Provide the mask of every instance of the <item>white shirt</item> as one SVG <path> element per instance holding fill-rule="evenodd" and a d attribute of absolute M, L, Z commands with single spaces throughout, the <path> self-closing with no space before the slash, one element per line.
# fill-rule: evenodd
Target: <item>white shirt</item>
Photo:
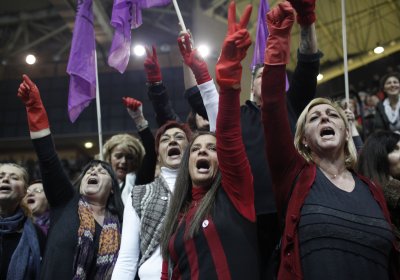
<path fill-rule="evenodd" d="M 128 173 L 125 178 L 125 185 L 123 191 L 122 189 L 121 198 L 123 203 L 125 206 L 128 198 L 129 197 L 130 197 L 134 184 L 135 186 L 136 174 L 132 172 L 130 173 Z M 122 187 L 123 181 L 120 185 L 120 189 Z"/>
<path fill-rule="evenodd" d="M 141 222 L 135 210 L 132 206 L 132 199 L 130 195 L 127 198 L 126 205 L 124 212 L 122 232 L 121 243 L 119 254 L 112 276 L 112 280 L 133 280 L 135 277 L 139 261 L 140 247 L 140 234 Z M 161 278 L 162 262 L 162 257 L 160 251 L 160 246 L 157 247 L 151 256 L 143 263 L 139 269 L 138 273 L 140 280 L 158 280 Z M 170 191 L 173 192 L 178 170 L 173 170 L 165 167 L 161 167 L 161 175 L 166 181 Z"/>
<path fill-rule="evenodd" d="M 203 103 L 207 112 L 210 129 L 211 133 L 216 131 L 216 122 L 218 111 L 219 99 L 219 95 L 214 83 L 212 79 L 209 81 L 202 84 L 198 85 L 199 90 L 203 100 Z"/>

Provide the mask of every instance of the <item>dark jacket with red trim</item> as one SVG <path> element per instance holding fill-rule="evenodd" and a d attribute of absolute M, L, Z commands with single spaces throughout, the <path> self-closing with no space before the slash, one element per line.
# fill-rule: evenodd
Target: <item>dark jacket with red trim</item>
<path fill-rule="evenodd" d="M 172 248 L 169 252 L 174 263 L 172 279 L 259 279 L 257 255 L 258 250 L 255 219 L 253 179 L 241 136 L 240 121 L 240 102 L 239 98 L 240 90 L 225 90 L 221 89 L 220 94 L 219 111 L 217 121 L 217 151 L 219 166 L 222 176 L 221 186 L 217 192 L 213 210 L 208 219 L 204 220 L 199 233 L 193 238 L 183 241 L 182 233 L 191 219 L 183 221 L 174 235 Z M 162 279 L 168 279 L 168 267 L 164 261 Z"/>
<path fill-rule="evenodd" d="M 293 144 L 293 139 L 290 133 L 290 128 L 286 110 L 285 91 L 285 65 L 275 65 L 277 66 L 266 65 L 264 68 L 262 84 L 262 96 L 263 100 L 262 111 L 262 115 L 266 145 L 267 156 L 272 175 L 273 187 L 277 205 L 278 215 L 281 215 L 290 192 L 292 184 L 302 168 L 304 168 L 298 178 L 287 207 L 287 213 L 285 219 L 285 228 L 282 236 L 281 253 L 281 261 L 278 274 L 278 279 L 286 279 L 291 280 L 298 279 L 302 279 L 302 272 L 300 256 L 298 233 L 298 225 L 302 206 L 313 184 L 316 174 L 316 165 L 307 163 L 303 157 L 297 152 Z M 374 198 L 380 206 L 387 221 L 390 223 L 390 217 L 381 188 L 377 187 L 368 179 L 357 174 L 360 179 L 367 184 Z M 398 255 L 398 244 L 393 243 L 393 256 L 391 261 L 395 262 Z M 391 275 L 392 279 L 399 279 L 398 268 L 397 263 L 397 269 L 392 271 Z M 396 268 L 393 264 L 391 268 Z"/>

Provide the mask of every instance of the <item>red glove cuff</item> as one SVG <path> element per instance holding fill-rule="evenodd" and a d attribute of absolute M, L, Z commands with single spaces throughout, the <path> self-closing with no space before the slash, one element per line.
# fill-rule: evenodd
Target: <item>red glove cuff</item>
<path fill-rule="evenodd" d="M 147 81 L 150 83 L 158 82 L 162 81 L 162 76 L 160 71 L 150 71 L 146 70 L 147 77 Z"/>
<path fill-rule="evenodd" d="M 316 20 L 316 16 L 314 12 L 314 11 L 311 13 L 303 15 L 297 14 L 297 16 L 296 18 L 298 23 L 302 26 L 308 26 L 315 22 Z"/>
<path fill-rule="evenodd" d="M 35 132 L 40 131 L 44 129 L 49 128 L 49 123 L 47 114 L 44 108 L 32 108 L 26 107 L 29 129 L 31 132 Z"/>
<path fill-rule="evenodd" d="M 157 60 L 154 61 L 153 59 L 149 58 L 147 58 L 144 63 L 144 66 L 147 78 L 147 81 L 151 83 L 162 81 L 162 77 L 159 65 Z"/>
<path fill-rule="evenodd" d="M 216 68 L 216 79 L 217 83 L 221 89 L 232 89 L 232 88 L 236 89 L 240 88 L 240 79 L 242 75 L 242 67 L 239 60 L 239 62 L 234 62 L 228 63 L 230 62 L 225 62 L 225 64 L 221 64 L 223 65 L 217 63 Z"/>
<path fill-rule="evenodd" d="M 283 37 L 271 36 L 271 34 L 268 38 L 267 45 L 265 53 L 265 58 L 264 60 L 265 64 L 272 65 L 277 65 L 288 64 L 290 61 L 290 37 Z"/>
<path fill-rule="evenodd" d="M 316 0 L 289 0 L 289 1 L 294 9 L 296 10 L 297 16 L 296 18 L 298 23 L 303 26 L 307 26 L 310 25 L 316 21 L 315 8 L 315 4 Z"/>
<path fill-rule="evenodd" d="M 211 80 L 213 80 L 212 79 L 209 73 L 207 68 L 203 69 L 198 69 L 202 71 L 196 71 L 192 70 L 195 77 L 196 81 L 198 85 L 203 84 Z"/>

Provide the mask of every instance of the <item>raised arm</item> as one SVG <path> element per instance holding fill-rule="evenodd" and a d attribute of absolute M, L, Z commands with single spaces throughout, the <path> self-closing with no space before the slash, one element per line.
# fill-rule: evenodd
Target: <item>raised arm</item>
<path fill-rule="evenodd" d="M 286 201 L 289 190 L 283 188 L 291 185 L 286 182 L 291 181 L 295 178 L 287 178 L 288 171 L 298 167 L 304 163 L 295 149 L 292 138 L 289 123 L 286 103 L 285 86 L 285 75 L 286 65 L 289 61 L 290 57 L 290 33 L 294 20 L 293 8 L 286 0 L 270 11 L 267 15 L 267 22 L 269 33 L 265 56 L 265 65 L 262 78 L 262 118 L 266 143 L 266 151 L 273 183 L 273 187 L 277 200 L 278 213 L 280 210 L 281 202 Z"/>
<path fill-rule="evenodd" d="M 216 120 L 218 112 L 218 104 L 219 100 L 217 91 L 214 83 L 209 73 L 208 68 L 206 63 L 197 50 L 198 49 L 193 49 L 189 33 L 186 33 L 178 38 L 178 43 L 181 54 L 185 64 L 191 69 L 193 73 L 197 83 L 203 102 L 205 108 L 207 113 L 207 118 L 209 122 L 210 126 L 210 131 L 215 131 L 216 125 Z"/>
<path fill-rule="evenodd" d="M 143 114 L 143 107 L 140 101 L 130 97 L 124 97 L 123 102 L 126 107 L 129 114 L 133 119 L 138 130 L 139 135 L 142 141 L 143 145 L 145 149 L 145 155 L 143 159 L 142 164 L 138 171 L 136 175 L 135 185 L 141 185 L 149 183 L 154 180 L 155 169 L 157 160 L 155 149 L 155 141 L 154 136 L 149 128 L 148 123 Z"/>
<path fill-rule="evenodd" d="M 149 99 L 151 100 L 156 115 L 156 119 L 159 127 L 166 123 L 166 122 L 170 120 L 174 120 L 180 122 L 179 117 L 173 109 L 170 101 L 168 93 L 162 81 L 162 76 L 155 47 L 152 45 L 152 51 L 146 47 L 147 58 L 145 59 L 144 66 L 147 78 L 148 92 Z"/>
<path fill-rule="evenodd" d="M 315 26 L 316 17 L 315 12 L 315 6 L 316 0 L 289 0 L 297 14 L 297 21 L 300 26 L 300 39 L 297 57 L 297 63 L 293 74 L 288 93 L 288 100 L 294 112 L 296 118 L 298 118 L 300 114 L 308 103 L 316 96 L 317 76 L 319 73 L 320 58 L 322 57 L 322 53 L 318 49 L 318 45 Z"/>
<path fill-rule="evenodd" d="M 251 44 L 251 39 L 246 27 L 250 17 L 252 8 L 250 4 L 247 6 L 239 23 L 236 23 L 236 11 L 235 2 L 230 3 L 228 15 L 228 32 L 223 44 L 221 54 L 216 66 L 216 70 L 217 82 L 220 87 L 219 102 L 219 110 L 217 120 L 217 128 L 216 132 L 217 140 L 217 152 L 219 165 L 222 175 L 222 186 L 237 209 L 242 215 L 251 221 L 255 221 L 254 199 L 253 180 L 249 164 L 241 136 L 240 117 L 240 84 L 242 73 L 242 68 L 241 61 L 245 58 L 247 50 Z"/>
<path fill-rule="evenodd" d="M 23 81 L 20 85 L 18 91 L 18 96 L 22 101 L 26 108 L 28 123 L 31 137 L 38 157 L 42 176 L 44 191 L 51 207 L 56 207 L 64 204 L 72 198 L 74 193 L 72 185 L 68 177 L 62 167 L 61 163 L 55 150 L 54 144 L 50 132 L 49 123 L 46 111 L 44 107 L 41 99 L 39 90 L 35 84 L 30 79 L 27 75 L 23 75 Z"/>
<path fill-rule="evenodd" d="M 357 152 L 360 152 L 362 149 L 364 142 L 363 144 L 362 138 L 361 138 L 357 129 L 356 124 L 355 116 L 351 109 L 347 107 L 349 107 L 347 103 L 346 101 L 345 106 L 345 108 L 343 108 L 347 119 L 351 128 L 351 133 L 352 139 L 356 148 Z"/>

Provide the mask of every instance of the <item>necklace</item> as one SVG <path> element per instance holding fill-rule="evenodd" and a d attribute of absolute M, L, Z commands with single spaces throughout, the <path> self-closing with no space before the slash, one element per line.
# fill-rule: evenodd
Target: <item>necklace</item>
<path fill-rule="evenodd" d="M 320 166 L 319 167 L 322 172 L 328 174 L 331 179 L 335 179 L 337 178 L 339 174 L 343 173 L 346 169 L 345 167 L 341 172 L 340 172 L 336 174 L 329 172 L 324 169 Z"/>

